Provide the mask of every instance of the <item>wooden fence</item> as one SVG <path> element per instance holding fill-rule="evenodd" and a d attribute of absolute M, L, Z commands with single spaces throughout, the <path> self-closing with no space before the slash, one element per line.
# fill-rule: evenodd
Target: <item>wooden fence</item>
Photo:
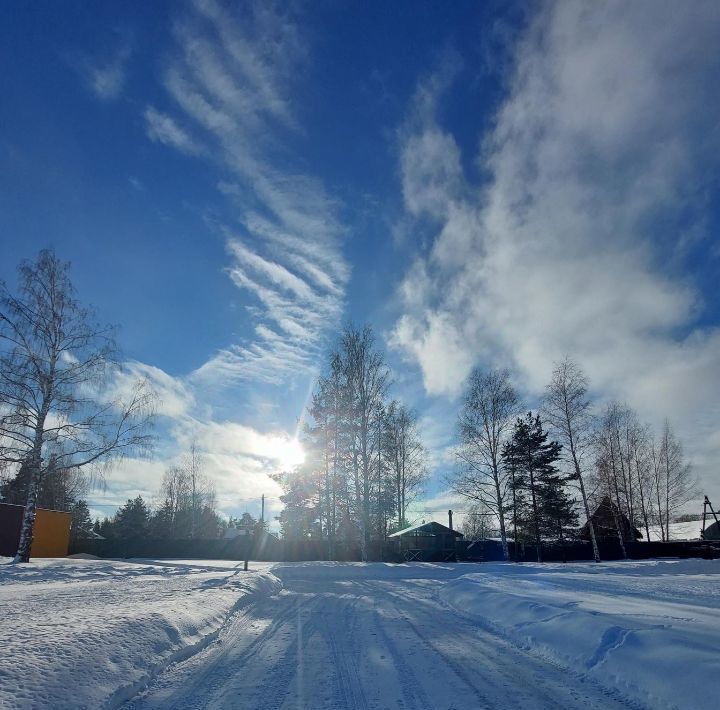
<path fill-rule="evenodd" d="M 359 561 L 363 558 L 360 544 L 337 543 L 331 547 L 327 540 L 281 540 L 271 534 L 256 538 L 240 536 L 230 540 L 219 539 L 207 540 L 173 540 L 142 538 L 131 540 L 79 540 L 71 546 L 70 553 L 88 553 L 105 558 L 156 558 L 241 560 L 245 558 L 260 561 L 316 561 L 320 560 Z M 627 545 L 629 557 L 635 560 L 666 557 L 683 558 L 720 558 L 720 542 L 700 541 L 674 541 L 670 542 L 638 542 Z M 456 561 L 478 562 L 503 560 L 501 542 L 494 540 L 484 540 L 478 542 L 458 541 L 456 548 Z M 552 562 L 592 560 L 592 546 L 585 542 L 570 542 L 563 545 L 543 545 L 542 552 L 543 561 Z M 403 562 L 396 545 L 390 542 L 371 541 L 366 550 L 366 559 L 370 561 Z M 509 545 L 511 561 L 534 562 L 537 558 L 534 545 L 518 545 L 516 551 L 512 541 Z M 619 543 L 606 542 L 600 544 L 601 559 L 610 561 L 623 559 Z M 422 561 L 446 561 L 447 557 L 428 554 L 422 557 Z"/>

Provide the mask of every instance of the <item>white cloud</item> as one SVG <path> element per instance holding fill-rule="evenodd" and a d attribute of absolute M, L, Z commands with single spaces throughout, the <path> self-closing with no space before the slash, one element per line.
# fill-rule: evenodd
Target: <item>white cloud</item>
<path fill-rule="evenodd" d="M 146 129 L 148 137 L 152 140 L 175 148 L 184 153 L 191 154 L 199 153 L 200 149 L 188 133 L 178 125 L 176 121 L 170 116 L 159 111 L 152 107 L 148 107 L 145 111 L 144 116 L 146 124 Z"/>
<path fill-rule="evenodd" d="M 674 266 L 685 235 L 666 226 L 680 215 L 698 214 L 694 235 L 702 234 L 702 205 L 696 201 L 718 149 L 717 117 L 720 96 L 706 92 L 720 68 L 716 39 L 720 26 L 720 7 L 715 3 L 696 2 L 690 8 L 669 2 L 600 4 L 550 3 L 543 6 L 518 44 L 508 93 L 478 159 L 489 180 L 475 187 L 463 174 L 460 152 L 454 137 L 439 125 L 434 109 L 444 82 L 424 82 L 401 138 L 403 193 L 408 214 L 440 223 L 431 251 L 410 270 L 399 291 L 405 311 L 398 321 L 391 341 L 420 365 L 428 393 L 456 396 L 472 362 L 513 364 L 531 394 L 542 390 L 555 360 L 570 352 L 587 370 L 598 393 L 626 398 L 654 423 L 667 414 L 704 451 L 697 458 L 711 458 L 697 433 L 717 419 L 720 384 L 720 333 L 714 328 L 696 325 L 703 301 L 688 277 L 679 277 Z"/>
<path fill-rule="evenodd" d="M 445 393 L 453 396 L 458 394 L 463 381 L 470 371 L 477 355 L 465 347 L 461 330 L 455 326 L 449 313 L 428 311 L 422 320 L 408 315 L 401 317 L 390 338 L 390 343 L 405 349 L 418 363 L 423 371 L 425 388 L 430 394 Z"/>
<path fill-rule="evenodd" d="M 129 361 L 123 364 L 123 369 L 117 373 L 112 386 L 111 398 L 126 400 L 131 396 L 133 388 L 138 381 L 145 380 L 152 388 L 157 397 L 155 411 L 160 415 L 172 418 L 180 417 L 189 413 L 195 404 L 195 399 L 189 388 L 182 380 L 171 376 L 158 367 L 135 361 Z"/>
<path fill-rule="evenodd" d="M 194 443 L 202 459 L 203 471 L 213 482 L 217 495 L 219 511 L 227 516 L 248 509 L 255 512 L 261 496 L 265 494 L 269 515 L 281 510 L 279 485 L 270 477 L 274 474 L 290 470 L 304 461 L 304 452 L 295 434 L 276 428 L 265 431 L 230 421 L 215 421 L 211 408 L 204 404 L 206 392 L 190 378 L 176 378 L 156 367 L 133 361 L 124 364 L 122 373 L 113 381 L 110 396 L 118 398 L 128 394 L 139 379 L 146 379 L 158 394 L 158 448 L 147 458 L 128 457 L 114 462 L 102 470 L 105 486 L 89 492 L 88 497 L 92 507 L 104 517 L 112 515 L 116 506 L 124 504 L 127 499 L 141 494 L 148 504 L 158 504 L 158 494 L 164 473 L 170 466 L 180 464 Z"/>
<path fill-rule="evenodd" d="M 104 101 L 117 99 L 123 91 L 127 76 L 127 66 L 131 56 L 131 51 L 129 45 L 123 45 L 108 62 L 94 62 L 88 59 L 81 60 L 79 64 L 79 70 L 87 85 L 97 98 Z"/>

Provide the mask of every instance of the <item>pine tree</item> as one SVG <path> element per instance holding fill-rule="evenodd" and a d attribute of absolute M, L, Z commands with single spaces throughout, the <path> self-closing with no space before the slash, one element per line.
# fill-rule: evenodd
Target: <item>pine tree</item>
<path fill-rule="evenodd" d="M 286 505 L 278 517 L 283 537 L 287 539 L 301 539 L 311 537 L 321 537 L 321 509 L 319 475 L 316 467 L 305 465 L 290 473 L 284 473 L 271 476 L 281 485 L 285 492 L 279 499 Z"/>
<path fill-rule="evenodd" d="M 93 527 L 93 523 L 86 500 L 79 500 L 73 504 L 71 511 L 72 516 L 71 531 L 71 539 L 75 541 L 92 537 Z"/>
<path fill-rule="evenodd" d="M 176 513 L 170 501 L 166 500 L 156 509 L 150 520 L 150 530 L 152 537 L 165 540 L 174 538 L 175 531 Z"/>

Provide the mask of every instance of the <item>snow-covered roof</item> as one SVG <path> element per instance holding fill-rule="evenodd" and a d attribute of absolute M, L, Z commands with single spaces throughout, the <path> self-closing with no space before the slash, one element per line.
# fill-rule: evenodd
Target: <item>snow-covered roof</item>
<path fill-rule="evenodd" d="M 434 521 L 430 521 L 414 525 L 391 534 L 387 537 L 393 538 L 407 535 L 418 534 L 425 536 L 433 536 L 441 534 L 452 534 L 461 538 L 463 534 L 453 530 L 448 527 Z"/>

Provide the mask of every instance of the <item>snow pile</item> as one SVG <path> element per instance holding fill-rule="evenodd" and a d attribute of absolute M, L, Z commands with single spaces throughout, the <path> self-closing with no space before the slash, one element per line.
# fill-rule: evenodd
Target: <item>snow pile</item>
<path fill-rule="evenodd" d="M 665 560 L 592 564 L 486 564 L 482 573 L 469 574 L 449 582 L 439 592 L 442 601 L 520 646 L 608 685 L 612 684 L 654 707 L 702 708 L 711 706 L 711 696 L 720 674 L 720 560 Z"/>
<path fill-rule="evenodd" d="M 271 595 L 280 589 L 280 581 L 269 572 L 269 565 L 252 564 L 256 571 L 242 572 L 242 562 L 122 561 L 71 559 L 36 560 L 28 565 L 0 565 L 0 707 L 96 708 L 117 706 L 140 690 L 169 663 L 192 654 L 214 639 L 230 614 L 257 594 Z"/>

